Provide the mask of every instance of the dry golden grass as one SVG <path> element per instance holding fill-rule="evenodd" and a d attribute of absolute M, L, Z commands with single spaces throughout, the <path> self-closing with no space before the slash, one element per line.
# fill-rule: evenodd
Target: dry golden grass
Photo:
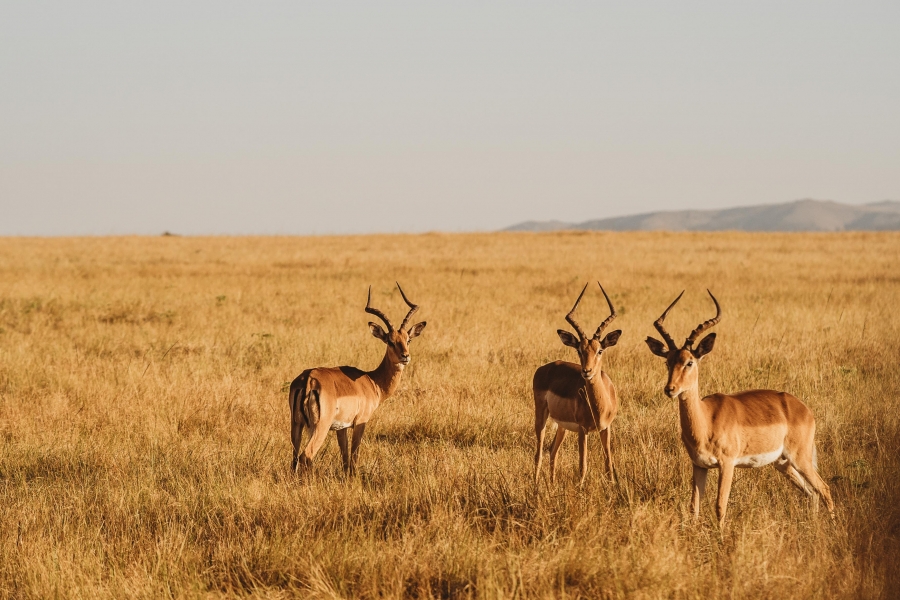
<path fill-rule="evenodd" d="M 284 238 L 180 238 L 0 239 L 0 594 L 9 597 L 185 597 L 255 595 L 271 597 L 627 597 L 650 598 L 896 597 L 900 592 L 900 418 L 898 414 L 900 326 L 900 237 L 896 234 L 662 234 L 561 233 Z M 702 367 L 701 393 L 771 386 L 801 397 L 817 415 L 820 470 L 835 495 L 837 519 L 811 515 L 806 500 L 772 468 L 737 472 L 726 531 L 718 532 L 709 494 L 698 526 L 688 516 L 690 464 L 680 442 L 675 402 L 664 397 L 665 367 L 643 344 L 658 314 L 683 287 L 689 291 L 666 322 L 678 339 L 713 312 L 704 288 L 713 288 L 725 311 L 716 348 Z M 563 447 L 558 485 L 530 483 L 534 437 L 530 380 L 535 367 L 554 358 L 576 359 L 554 334 L 585 280 L 601 279 L 619 308 L 623 338 L 604 363 L 618 389 L 622 405 L 612 430 L 618 486 L 603 477 L 597 435 L 589 439 L 589 474 L 584 488 L 575 486 L 577 446 L 571 435 Z M 348 364 L 374 369 L 384 350 L 366 328 L 365 287 L 372 282 L 376 303 L 394 317 L 404 310 L 392 281 L 400 279 L 430 325 L 412 347 L 413 359 L 398 394 L 380 408 L 363 441 L 358 479 L 344 479 L 333 434 L 318 458 L 315 479 L 303 483 L 289 474 L 290 444 L 286 383 L 306 367 Z M 585 326 L 605 317 L 604 301 L 595 286 L 581 305 Z"/>

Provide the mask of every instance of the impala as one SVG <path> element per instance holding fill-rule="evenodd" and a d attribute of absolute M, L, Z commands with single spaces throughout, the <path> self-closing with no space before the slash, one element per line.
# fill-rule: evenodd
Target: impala
<path fill-rule="evenodd" d="M 403 299 L 410 309 L 399 328 L 395 330 L 385 313 L 371 306 L 371 285 L 365 311 L 381 319 L 387 327 L 387 332 L 377 323 L 368 322 L 372 335 L 386 344 L 386 352 L 379 366 L 371 372 L 348 366 L 304 370 L 291 384 L 289 394 L 293 451 L 292 471 L 299 465 L 305 470 L 312 466 L 312 460 L 323 444 L 329 431 L 335 429 L 345 471 L 351 474 L 355 473 L 359 447 L 367 423 L 381 403 L 393 394 L 399 385 L 403 371 L 410 361 L 409 344 L 426 327 L 426 322 L 421 322 L 408 329 L 407 324 L 419 308 L 407 298 L 398 282 L 398 288 Z M 300 449 L 304 429 L 309 430 L 310 438 L 301 455 Z M 348 432 L 352 428 L 352 446 L 348 451 Z"/>
<path fill-rule="evenodd" d="M 606 373 L 601 370 L 602 354 L 604 350 L 616 344 L 622 332 L 616 329 L 601 339 L 602 332 L 617 315 L 612 303 L 602 286 L 598 283 L 610 308 L 610 315 L 600 325 L 592 337 L 588 338 L 573 316 L 587 288 L 587 283 L 565 319 L 577 331 L 578 337 L 563 329 L 557 331 L 563 344 L 577 350 L 581 365 L 563 361 L 557 361 L 539 367 L 534 374 L 533 387 L 535 406 L 535 431 L 537 438 L 537 447 L 535 455 L 535 482 L 539 478 L 542 458 L 545 428 L 548 417 L 558 424 L 556 435 L 550 453 L 550 480 L 555 482 L 556 455 L 567 431 L 575 432 L 579 435 L 580 484 L 584 482 L 587 466 L 586 437 L 589 432 L 599 431 L 606 456 L 609 476 L 615 482 L 610 443 L 610 426 L 616 415 L 618 404 L 615 388 Z"/>
<path fill-rule="evenodd" d="M 815 419 L 809 408 L 799 399 L 789 393 L 770 390 L 748 390 L 729 395 L 719 393 L 700 398 L 698 382 L 700 361 L 713 349 L 716 333 L 710 333 L 694 346 L 698 337 L 719 322 L 722 312 L 716 298 L 707 290 L 716 307 L 716 316 L 695 328 L 680 349 L 663 326 L 667 314 L 681 298 L 683 291 L 653 324 L 668 345 L 650 337 L 645 340 L 651 352 L 667 360 L 668 378 L 664 393 L 671 398 L 678 398 L 683 443 L 693 464 L 693 486 L 691 503 L 694 517 L 699 517 L 700 503 L 704 495 L 708 469 L 719 468 L 720 472 L 716 510 L 720 528 L 724 527 L 726 511 L 735 467 L 756 468 L 771 464 L 811 499 L 814 511 L 820 495 L 833 517 L 833 504 L 829 489 L 816 470 Z"/>

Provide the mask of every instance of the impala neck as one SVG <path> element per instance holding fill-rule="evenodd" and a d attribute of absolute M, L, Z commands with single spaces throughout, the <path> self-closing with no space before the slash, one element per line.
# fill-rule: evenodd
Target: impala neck
<path fill-rule="evenodd" d="M 700 398 L 698 381 L 695 381 L 693 385 L 678 395 L 682 435 L 687 435 L 699 442 L 708 438 L 708 432 L 710 425 L 709 420 L 702 407 Z"/>
<path fill-rule="evenodd" d="M 586 381 L 585 386 L 588 392 L 588 400 L 594 413 L 599 416 L 610 408 L 612 403 L 609 391 L 602 381 L 602 372 L 598 367 L 598 374 L 590 381 Z"/>
<path fill-rule="evenodd" d="M 380 364 L 374 371 L 370 371 L 368 375 L 379 389 L 381 393 L 381 400 L 384 400 L 393 394 L 400 383 L 404 366 L 391 362 L 389 350 L 386 350 L 385 354 Z"/>

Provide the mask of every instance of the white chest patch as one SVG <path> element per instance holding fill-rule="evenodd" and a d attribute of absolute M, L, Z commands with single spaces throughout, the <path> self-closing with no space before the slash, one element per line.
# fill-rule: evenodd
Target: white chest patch
<path fill-rule="evenodd" d="M 781 447 L 770 452 L 740 457 L 736 462 L 734 466 L 746 468 L 755 468 L 767 465 L 773 462 L 783 454 L 783 447 Z"/>
<path fill-rule="evenodd" d="M 347 422 L 335 421 L 330 425 L 330 430 L 340 430 L 348 428 L 352 426 L 352 422 Z"/>

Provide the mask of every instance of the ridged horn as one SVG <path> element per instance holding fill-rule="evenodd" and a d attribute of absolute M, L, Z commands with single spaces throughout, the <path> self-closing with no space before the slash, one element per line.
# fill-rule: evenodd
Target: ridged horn
<path fill-rule="evenodd" d="M 715 317 L 704 322 L 694 329 L 686 340 L 686 345 L 691 346 L 702 333 L 715 325 L 720 321 L 721 315 L 721 310 L 718 302 L 711 292 L 707 290 L 716 307 L 717 312 Z"/>
<path fill-rule="evenodd" d="M 393 327 L 390 321 L 386 315 L 380 310 L 370 306 L 371 298 L 371 285 L 369 286 L 367 302 L 365 309 L 365 312 L 372 314 L 376 316 L 382 320 L 388 328 L 388 332 L 394 331 Z"/>
<path fill-rule="evenodd" d="M 588 286 L 588 283 L 586 283 L 581 293 L 578 297 L 573 307 L 566 316 L 566 320 L 575 330 L 583 341 L 586 337 L 584 331 L 574 318 L 574 314 Z"/>
<path fill-rule="evenodd" d="M 400 330 L 405 330 L 406 327 L 409 321 L 418 309 L 420 307 L 417 305 L 412 303 L 406 296 L 399 283 L 400 282 L 396 282 L 399 290 L 403 299 L 410 308 L 410 309 L 406 316 L 403 320 L 400 326 Z"/>
<path fill-rule="evenodd" d="M 664 328 L 663 323 L 669 311 L 674 307 L 684 294 L 684 289 L 679 295 L 667 308 L 654 323 L 654 326 L 663 338 L 669 347 L 670 351 L 678 350 L 678 348 L 673 338 Z"/>
<path fill-rule="evenodd" d="M 616 311 L 608 295 L 600 282 L 598 280 L 598 285 L 607 301 L 610 311 L 610 315 L 599 325 L 592 339 L 598 340 L 606 327 L 617 317 Z"/>

